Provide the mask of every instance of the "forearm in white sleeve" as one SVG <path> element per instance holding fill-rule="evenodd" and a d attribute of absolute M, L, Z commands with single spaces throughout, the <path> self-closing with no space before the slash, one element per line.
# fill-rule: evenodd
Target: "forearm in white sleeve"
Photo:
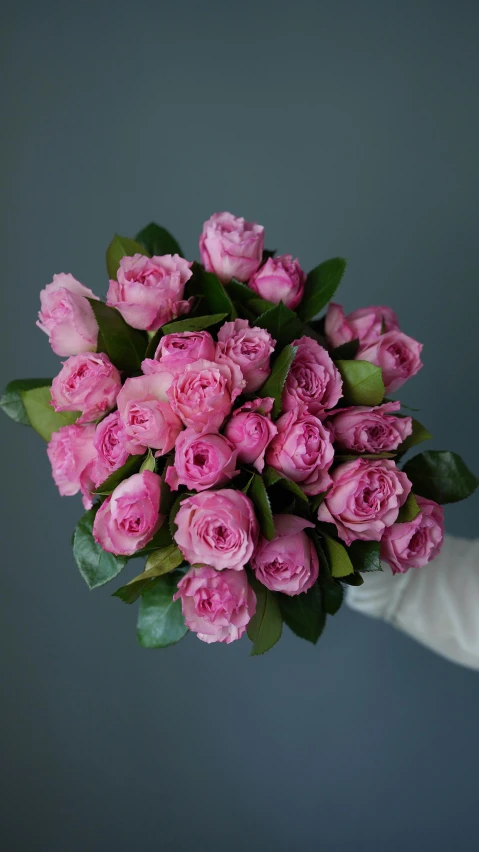
<path fill-rule="evenodd" d="M 347 601 L 351 608 L 368 615 L 384 619 L 436 652 L 453 661 L 479 670 L 479 541 L 446 536 L 440 555 L 428 565 L 419 569 L 411 568 L 407 573 L 393 575 L 388 565 L 383 564 L 383 571 L 364 575 L 364 584 L 359 587 L 349 587 Z"/>

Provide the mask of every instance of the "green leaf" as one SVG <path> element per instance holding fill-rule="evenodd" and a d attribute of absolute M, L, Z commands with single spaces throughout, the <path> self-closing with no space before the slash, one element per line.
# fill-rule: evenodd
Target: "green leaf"
<path fill-rule="evenodd" d="M 247 630 L 248 635 L 253 644 L 251 655 L 261 655 L 274 646 L 280 638 L 282 633 L 282 617 L 277 598 L 271 591 L 257 581 L 255 577 L 250 575 L 249 580 L 255 592 L 257 601 L 256 612 L 248 625 Z"/>
<path fill-rule="evenodd" d="M 373 406 L 382 402 L 385 392 L 381 369 L 367 361 L 361 360 L 339 360 L 335 362 L 341 374 L 343 381 L 343 394 L 347 402 L 354 405 L 364 405 Z"/>
<path fill-rule="evenodd" d="M 166 324 L 162 328 L 162 332 L 165 334 L 178 333 L 204 330 L 226 319 L 228 315 L 227 313 L 220 313 L 210 315 L 186 318 L 186 319 Z"/>
<path fill-rule="evenodd" d="M 418 420 L 412 418 L 412 434 L 406 438 L 399 447 L 397 451 L 399 453 L 404 453 L 411 448 L 424 441 L 430 440 L 433 436 L 428 431 Z"/>
<path fill-rule="evenodd" d="M 313 269 L 308 275 L 305 284 L 305 288 L 303 297 L 298 309 L 298 313 L 301 319 L 305 321 L 312 320 L 328 303 L 332 298 L 341 281 L 345 271 L 347 263 L 345 259 L 337 257 L 326 261 Z"/>
<path fill-rule="evenodd" d="M 313 532 L 310 534 L 315 544 L 318 553 L 319 563 L 319 582 L 321 587 L 323 607 L 326 613 L 334 616 L 340 608 L 344 598 L 344 589 L 340 582 L 331 576 L 328 559 L 317 534 Z"/>
<path fill-rule="evenodd" d="M 120 261 L 124 256 L 132 256 L 136 254 L 148 255 L 148 251 L 144 247 L 134 240 L 115 234 L 107 249 L 106 256 L 107 271 L 110 279 L 116 280 L 117 273 Z"/>
<path fill-rule="evenodd" d="M 215 274 L 203 270 L 201 274 L 203 293 L 209 308 L 212 313 L 225 313 L 229 315 L 233 321 L 238 315 L 233 303 L 230 298 L 226 289 Z"/>
<path fill-rule="evenodd" d="M 130 455 L 125 463 L 108 477 L 104 482 L 99 485 L 93 493 L 100 495 L 110 495 L 120 483 L 125 479 L 139 472 L 141 466 L 144 458 L 142 455 Z"/>
<path fill-rule="evenodd" d="M 297 351 L 297 348 L 288 344 L 281 352 L 274 362 L 270 375 L 262 387 L 256 393 L 262 398 L 271 396 L 274 400 L 272 415 L 274 419 L 280 414 L 282 405 L 282 393 L 288 373 Z"/>
<path fill-rule="evenodd" d="M 402 468 L 412 483 L 414 492 L 419 495 L 442 504 L 460 501 L 470 496 L 475 490 L 479 482 L 478 478 L 469 470 L 463 460 L 458 454 L 448 451 L 425 451 L 408 461 Z"/>
<path fill-rule="evenodd" d="M 25 412 L 31 425 L 40 436 L 46 441 L 50 441 L 53 433 L 57 431 L 62 427 L 74 423 L 80 415 L 80 412 L 55 412 L 51 402 L 51 394 L 50 387 L 38 387 L 20 392 Z"/>
<path fill-rule="evenodd" d="M 298 636 L 316 644 L 323 631 L 326 621 L 326 615 L 323 608 L 321 589 L 316 582 L 308 591 L 294 596 L 279 595 L 280 610 L 285 623 Z"/>
<path fill-rule="evenodd" d="M 182 639 L 188 631 L 182 613 L 181 600 L 173 601 L 173 596 L 177 590 L 177 586 L 180 575 L 176 572 L 162 576 L 157 582 L 148 586 L 143 593 L 138 616 L 137 633 L 138 640 L 144 648 L 162 648 L 176 643 Z"/>
<path fill-rule="evenodd" d="M 245 305 L 258 297 L 257 293 L 250 288 L 245 284 L 240 282 L 235 279 L 233 279 L 225 285 L 227 292 L 231 299 L 240 304 Z"/>
<path fill-rule="evenodd" d="M 51 377 L 43 379 L 19 379 L 9 382 L 4 391 L 0 399 L 0 407 L 4 412 L 8 416 L 14 421 L 23 425 L 31 426 L 24 406 L 22 392 L 28 390 L 36 388 L 46 387 L 50 388 L 52 381 Z"/>
<path fill-rule="evenodd" d="M 142 549 L 135 552 L 131 558 L 142 558 L 149 555 L 153 551 L 173 545 L 173 540 L 167 520 L 165 520 L 160 528 L 150 540 Z"/>
<path fill-rule="evenodd" d="M 144 247 L 151 256 L 161 256 L 169 254 L 173 255 L 177 254 L 184 258 L 184 255 L 179 244 L 173 236 L 164 228 L 153 222 L 141 230 L 135 237 L 136 241 Z"/>
<path fill-rule="evenodd" d="M 307 503 L 309 500 L 299 485 L 287 477 L 270 466 L 266 466 L 263 472 L 263 480 L 266 486 L 269 487 L 278 484 L 290 491 L 294 496 Z"/>
<path fill-rule="evenodd" d="M 304 335 L 303 334 L 303 324 L 296 314 L 281 302 L 256 318 L 256 325 L 267 330 L 276 341 L 279 349 Z"/>
<path fill-rule="evenodd" d="M 368 572 L 381 571 L 380 542 L 370 541 L 358 541 L 353 542 L 348 549 L 348 553 L 356 572 Z"/>
<path fill-rule="evenodd" d="M 184 558 L 176 545 L 172 544 L 158 550 L 154 550 L 148 555 L 145 570 L 126 584 L 115 591 L 113 595 L 130 604 L 134 602 L 144 591 L 146 587 L 149 587 L 151 581 L 156 578 L 164 575 L 174 570 L 184 563 Z"/>
<path fill-rule="evenodd" d="M 354 568 L 346 548 L 341 544 L 330 536 L 323 534 L 323 538 L 330 568 L 331 575 L 336 578 L 342 578 L 354 572 Z"/>
<path fill-rule="evenodd" d="M 141 370 L 141 362 L 145 356 L 148 340 L 146 333 L 132 327 L 127 324 L 117 309 L 111 307 L 96 299 L 88 299 L 96 318 L 99 327 L 103 345 L 102 349 L 108 356 L 110 360 L 118 369 L 129 373 Z"/>
<path fill-rule="evenodd" d="M 354 587 L 360 586 L 364 583 L 364 579 L 360 573 L 356 572 L 351 574 L 342 578 L 341 577 L 341 582 L 346 583 L 347 585 L 356 586 Z"/>
<path fill-rule="evenodd" d="M 140 471 L 138 472 L 148 471 L 152 472 L 156 472 L 156 460 L 150 448 L 148 451 L 140 467 Z"/>
<path fill-rule="evenodd" d="M 268 540 L 272 540 L 276 535 L 271 507 L 267 492 L 261 476 L 255 473 L 249 488 L 249 496 L 254 504 L 262 535 Z"/>
<path fill-rule="evenodd" d="M 118 575 L 127 562 L 127 558 L 123 556 L 116 556 L 103 550 L 95 540 L 92 532 L 94 520 L 98 507 L 94 507 L 85 513 L 78 523 L 74 533 L 73 542 L 73 552 L 76 563 L 85 581 L 91 590 L 105 584 Z"/>
<path fill-rule="evenodd" d="M 255 312 L 258 316 L 276 307 L 275 305 L 267 300 L 256 297 L 248 302 L 248 307 Z"/>
<path fill-rule="evenodd" d="M 161 577 L 156 577 L 152 579 L 148 578 L 130 585 L 127 584 L 119 588 L 111 595 L 118 598 L 128 605 L 130 605 L 135 602 L 144 593 L 146 589 L 156 584 L 160 581 Z"/>
<path fill-rule="evenodd" d="M 411 491 L 406 501 L 400 509 L 396 522 L 397 523 L 402 523 L 409 522 L 415 519 L 420 512 L 420 509 L 415 496 Z"/>
<path fill-rule="evenodd" d="M 333 349 L 331 353 L 332 360 L 354 360 L 358 352 L 360 343 L 358 338 L 343 344 Z"/>

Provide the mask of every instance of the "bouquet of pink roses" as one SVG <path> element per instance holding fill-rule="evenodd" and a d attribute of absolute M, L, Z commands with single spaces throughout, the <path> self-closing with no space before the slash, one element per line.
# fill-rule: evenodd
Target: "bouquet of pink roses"
<path fill-rule="evenodd" d="M 45 439 L 55 482 L 62 496 L 81 492 L 86 511 L 75 529 L 72 552 L 81 573 L 91 590 L 112 580 L 136 557 L 146 558 L 145 568 L 113 593 L 128 605 L 141 598 L 137 636 L 144 647 L 166 647 L 193 630 L 204 642 L 232 642 L 247 632 L 256 655 L 265 652 L 281 637 L 283 622 L 301 637 L 316 643 L 327 620 L 341 606 L 344 584 L 361 585 L 363 572 L 381 570 L 381 559 L 397 573 L 422 567 L 438 554 L 443 540 L 443 504 L 463 499 L 474 491 L 478 481 L 455 452 L 427 451 L 402 464 L 404 453 L 430 436 L 419 422 L 401 413 L 401 402 L 387 398 L 421 369 L 421 344 L 404 333 L 390 307 L 362 308 L 346 316 L 341 306 L 331 301 L 347 266 L 341 258 L 328 259 L 306 275 L 297 260 L 264 249 L 264 228 L 222 212 L 205 222 L 200 240 L 201 263 L 187 261 L 174 237 L 154 223 L 132 239 L 115 236 L 107 250 L 109 286 L 105 303 L 70 274 L 57 274 L 42 292 L 38 326 L 48 335 L 54 352 L 66 359 L 55 379 L 12 380 L 0 401 L 2 409 L 17 422 L 30 425 Z"/>

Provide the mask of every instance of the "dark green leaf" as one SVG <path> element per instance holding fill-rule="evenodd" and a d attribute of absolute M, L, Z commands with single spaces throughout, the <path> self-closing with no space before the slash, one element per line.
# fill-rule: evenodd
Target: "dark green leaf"
<path fill-rule="evenodd" d="M 127 558 L 123 556 L 116 556 L 103 550 L 93 537 L 92 529 L 95 516 L 98 507 L 94 507 L 85 513 L 78 523 L 73 537 L 73 552 L 75 560 L 80 572 L 90 589 L 96 588 L 105 584 L 118 575 L 127 562 Z"/>
<path fill-rule="evenodd" d="M 187 630 L 182 613 L 181 600 L 173 601 L 173 596 L 176 592 L 180 575 L 176 572 L 165 575 L 155 583 L 150 585 L 143 591 L 138 618 L 137 633 L 138 640 L 144 648 L 162 648 L 177 643 L 186 635 Z"/>
<path fill-rule="evenodd" d="M 279 349 L 304 335 L 303 334 L 303 324 L 296 314 L 281 302 L 256 318 L 256 325 L 267 330 L 276 341 Z"/>
<path fill-rule="evenodd" d="M 225 285 L 228 294 L 232 300 L 242 305 L 248 304 L 252 300 L 258 298 L 257 293 L 246 285 L 234 279 L 233 279 Z"/>
<path fill-rule="evenodd" d="M 276 535 L 271 507 L 266 489 L 261 476 L 255 473 L 249 488 L 249 495 L 254 505 L 256 511 L 256 515 L 259 523 L 262 535 L 268 540 L 272 540 Z"/>
<path fill-rule="evenodd" d="M 148 251 L 144 247 L 134 240 L 115 234 L 107 249 L 106 256 L 107 271 L 110 279 L 116 280 L 116 277 L 120 261 L 124 256 L 132 256 L 136 254 L 148 255 Z"/>
<path fill-rule="evenodd" d="M 179 244 L 173 236 L 164 228 L 153 222 L 148 225 L 139 232 L 135 237 L 136 241 L 144 247 L 150 255 L 155 256 L 172 255 L 177 254 L 184 258 L 184 255 Z"/>
<path fill-rule="evenodd" d="M 298 636 L 316 644 L 324 628 L 326 621 L 326 615 L 323 608 L 321 589 L 317 583 L 306 592 L 293 596 L 279 595 L 280 610 L 285 623 Z"/>
<path fill-rule="evenodd" d="M 57 431 L 62 427 L 74 423 L 80 415 L 80 412 L 73 412 L 69 411 L 61 412 L 56 412 L 51 404 L 51 393 L 49 387 L 38 387 L 20 391 L 25 412 L 31 425 L 40 436 L 46 441 L 50 441 L 53 433 Z"/>
<path fill-rule="evenodd" d="M 356 572 L 368 572 L 381 571 L 380 546 L 380 542 L 370 541 L 358 541 L 353 542 L 348 549 L 348 553 Z"/>
<path fill-rule="evenodd" d="M 412 483 L 414 492 L 419 495 L 435 501 L 441 504 L 456 502 L 469 497 L 475 490 L 479 482 L 478 478 L 469 470 L 463 460 L 458 454 L 448 451 L 425 451 L 407 462 L 403 469 Z"/>
<path fill-rule="evenodd" d="M 130 455 L 124 465 L 123 465 L 115 471 L 102 483 L 101 483 L 93 493 L 103 495 L 110 495 L 122 481 L 127 478 L 138 472 L 145 457 L 141 455 Z"/>
<path fill-rule="evenodd" d="M 397 451 L 399 453 L 404 453 L 411 448 L 424 441 L 430 440 L 433 436 L 428 431 L 420 422 L 413 418 L 412 419 L 412 431 L 411 435 L 407 437 L 399 447 Z"/>
<path fill-rule="evenodd" d="M 263 265 L 268 259 L 273 258 L 275 257 L 277 250 L 272 250 L 264 249 L 263 251 L 261 265 Z"/>
<path fill-rule="evenodd" d="M 298 498 L 304 502 L 309 502 L 307 497 L 299 485 L 287 477 L 270 466 L 266 466 L 263 472 L 263 481 L 267 487 L 278 484 L 287 489 Z"/>
<path fill-rule="evenodd" d="M 343 462 L 353 460 L 360 458 L 362 459 L 377 460 L 386 458 L 387 459 L 392 459 L 396 458 L 397 453 L 393 452 L 382 452 L 374 454 L 362 453 L 344 453 L 346 454 L 339 453 L 335 454 L 335 461 L 339 462 L 339 461 Z"/>
<path fill-rule="evenodd" d="M 256 613 L 248 624 L 247 631 L 249 637 L 253 644 L 251 655 L 261 655 L 274 646 L 280 638 L 282 633 L 282 616 L 276 596 L 251 575 L 250 580 L 256 595 L 257 602 Z"/>
<path fill-rule="evenodd" d="M 172 544 L 159 550 L 155 550 L 150 553 L 147 559 L 145 571 L 114 592 L 113 596 L 119 597 L 124 602 L 130 604 L 137 600 L 140 595 L 143 594 L 146 588 L 150 588 L 151 582 L 157 578 L 166 574 L 179 567 L 184 562 L 183 557 L 176 545 Z"/>
<path fill-rule="evenodd" d="M 258 316 L 270 310 L 276 306 L 272 303 L 264 299 L 256 297 L 248 302 L 248 307 L 255 312 Z"/>
<path fill-rule="evenodd" d="M 355 572 L 347 576 L 341 578 L 341 582 L 353 586 L 360 586 L 365 582 L 361 574 L 357 572 Z"/>
<path fill-rule="evenodd" d="M 148 340 L 145 332 L 133 328 L 127 324 L 117 309 L 110 307 L 97 299 L 88 299 L 93 310 L 99 327 L 103 344 L 103 350 L 108 356 L 110 360 L 118 369 L 128 372 L 133 372 L 141 370 L 141 362 L 145 356 Z"/>
<path fill-rule="evenodd" d="M 135 553 L 131 558 L 142 558 L 149 555 L 153 551 L 170 546 L 173 542 L 173 540 L 167 520 L 165 520 L 160 528 L 149 542 L 140 550 Z"/>
<path fill-rule="evenodd" d="M 199 331 L 204 330 L 226 319 L 228 315 L 227 313 L 220 313 L 211 315 L 185 318 L 187 319 L 172 322 L 167 324 L 162 327 L 163 334 L 167 334 L 184 332 Z"/>
<path fill-rule="evenodd" d="M 280 414 L 282 405 L 282 393 L 287 376 L 297 350 L 297 348 L 288 344 L 281 352 L 274 362 L 270 375 L 264 384 L 256 393 L 262 398 L 271 396 L 274 400 L 272 415 L 274 419 Z"/>
<path fill-rule="evenodd" d="M 344 596 L 344 589 L 340 582 L 332 577 L 328 560 L 326 553 L 318 536 L 315 532 L 310 532 L 318 553 L 319 563 L 319 581 L 322 593 L 323 608 L 327 614 L 334 615 L 340 608 L 342 604 Z"/>
<path fill-rule="evenodd" d="M 234 306 L 226 289 L 215 274 L 203 270 L 201 276 L 203 293 L 209 308 L 212 313 L 225 313 L 229 315 L 232 320 L 236 319 L 238 315 Z"/>
<path fill-rule="evenodd" d="M 415 519 L 420 512 L 420 509 L 415 496 L 411 491 L 406 501 L 400 509 L 396 523 L 402 523 L 409 522 Z"/>
<path fill-rule="evenodd" d="M 4 390 L 0 400 L 0 407 L 4 412 L 8 416 L 14 421 L 23 425 L 31 426 L 24 406 L 22 394 L 23 391 L 37 388 L 46 387 L 50 388 L 53 379 L 44 378 L 46 379 L 19 379 L 11 381 Z"/>
<path fill-rule="evenodd" d="M 339 360 L 335 362 L 341 374 L 343 381 L 343 394 L 347 402 L 354 405 L 364 405 L 373 406 L 382 402 L 385 392 L 381 369 L 367 361 L 361 360 Z"/>
<path fill-rule="evenodd" d="M 160 577 L 155 577 L 152 579 L 148 578 L 131 585 L 124 585 L 111 594 L 116 597 L 117 597 L 125 603 L 130 605 L 135 602 L 144 593 L 146 589 L 156 584 L 160 581 Z"/>
<path fill-rule="evenodd" d="M 354 568 L 346 548 L 341 544 L 330 536 L 323 534 L 323 540 L 324 542 L 331 574 L 334 578 L 342 578 L 353 573 Z"/>
<path fill-rule="evenodd" d="M 339 258 L 332 258 L 315 267 L 307 276 L 303 298 L 298 309 L 298 315 L 306 322 L 313 319 L 328 303 L 332 298 L 341 281 L 346 268 L 346 260 Z"/>
<path fill-rule="evenodd" d="M 355 339 L 339 346 L 332 350 L 331 357 L 335 360 L 351 360 L 355 359 L 359 349 L 359 339 Z"/>

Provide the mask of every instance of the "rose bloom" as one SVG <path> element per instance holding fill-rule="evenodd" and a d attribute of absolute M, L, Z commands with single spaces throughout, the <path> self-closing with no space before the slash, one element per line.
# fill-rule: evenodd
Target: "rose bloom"
<path fill-rule="evenodd" d="M 241 394 L 245 384 L 241 371 L 236 364 L 225 357 L 220 364 L 203 359 L 185 365 L 183 372 L 174 377 L 167 392 L 173 411 L 179 416 L 183 423 L 199 432 L 205 430 L 216 431 L 231 411 L 234 400 Z"/>
<path fill-rule="evenodd" d="M 254 392 L 262 386 L 270 374 L 270 357 L 274 349 L 276 342 L 266 330 L 259 327 L 250 327 L 248 321 L 243 319 L 237 319 L 233 322 L 225 322 L 218 332 L 218 340 L 216 352 L 216 361 L 221 362 L 225 356 L 236 364 L 240 368 L 246 383 L 244 390 L 249 393 Z"/>
<path fill-rule="evenodd" d="M 256 271 L 260 265 L 264 246 L 264 228 L 254 223 L 247 222 L 242 218 L 238 218 L 227 212 L 215 214 L 204 223 L 199 245 L 201 260 L 206 270 L 215 273 L 224 284 L 234 278 L 242 282 L 247 281 Z"/>
<path fill-rule="evenodd" d="M 263 470 L 266 448 L 278 432 L 277 426 L 271 421 L 271 413 L 274 402 L 273 398 L 267 397 L 250 401 L 234 411 L 225 426 L 224 433 L 236 448 L 238 461 L 248 464 L 252 464 L 261 474 Z"/>
<path fill-rule="evenodd" d="M 209 565 L 219 570 L 227 569 L 240 570 L 245 566 L 252 556 L 258 537 L 258 525 L 250 499 L 240 491 L 229 489 L 216 491 L 205 491 L 184 499 L 174 521 L 178 528 L 174 537 L 186 561 L 192 564 L 199 563 Z"/>
<path fill-rule="evenodd" d="M 322 418 L 326 409 L 333 408 L 341 398 L 342 392 L 342 380 L 339 372 L 326 350 L 315 341 L 306 336 L 294 341 L 292 345 L 298 348 L 287 377 L 282 396 L 282 404 L 284 412 L 304 404 L 310 413 Z"/>
<path fill-rule="evenodd" d="M 333 348 L 357 339 L 363 347 L 377 342 L 382 333 L 399 329 L 398 319 L 394 311 L 386 306 L 373 306 L 356 310 L 345 316 L 343 306 L 331 302 L 328 307 L 325 324 L 325 333 L 329 343 Z"/>
<path fill-rule="evenodd" d="M 332 482 L 328 472 L 334 457 L 334 449 L 329 432 L 318 418 L 310 414 L 306 410 L 297 408 L 282 415 L 276 422 L 278 433 L 270 443 L 266 452 L 266 463 L 300 485 L 307 495 L 315 495 L 324 492 Z"/>
<path fill-rule="evenodd" d="M 119 412 L 115 411 L 107 416 L 97 425 L 94 436 L 94 445 L 97 455 L 91 471 L 91 477 L 97 487 L 107 479 L 112 473 L 125 464 L 129 455 L 126 445 L 126 434 L 125 427 L 120 418 Z"/>
<path fill-rule="evenodd" d="M 189 428 L 182 432 L 176 440 L 174 464 L 169 466 L 166 473 L 166 481 L 173 490 L 177 490 L 180 485 L 184 485 L 189 489 L 200 491 L 225 484 L 240 472 L 236 468 L 237 452 L 233 444 L 225 437 L 217 433 L 204 432 L 199 434 L 193 429 Z"/>
<path fill-rule="evenodd" d="M 96 350 L 98 335 L 98 326 L 91 306 L 86 298 L 99 299 L 92 291 L 79 282 L 70 274 L 61 273 L 53 276 L 53 281 L 40 292 L 41 308 L 36 325 L 49 336 L 51 347 L 56 354 L 63 357 Z"/>
<path fill-rule="evenodd" d="M 214 361 L 216 348 L 215 343 L 211 335 L 207 330 L 201 331 L 193 331 L 167 334 L 162 337 L 155 353 L 155 359 L 163 363 L 168 366 L 174 365 L 175 367 L 203 359 Z"/>
<path fill-rule="evenodd" d="M 81 491 L 85 509 L 89 509 L 93 504 L 91 493 L 95 487 L 91 477 L 92 467 L 97 454 L 94 445 L 95 428 L 93 424 L 84 426 L 73 424 L 62 427 L 57 431 L 53 433 L 50 441 L 47 446 L 47 453 L 51 464 L 53 478 L 62 496 L 72 496 Z"/>
<path fill-rule="evenodd" d="M 329 418 L 326 424 L 333 434 L 333 439 L 337 448 L 345 449 L 363 453 L 374 453 L 394 451 L 412 432 L 412 417 L 396 417 L 391 413 L 400 410 L 401 404 L 398 400 L 373 407 L 361 406 L 354 406 L 342 409 L 329 413 Z"/>
<path fill-rule="evenodd" d="M 117 281 L 110 280 L 107 298 L 107 304 L 118 309 L 127 323 L 134 328 L 151 331 L 155 331 L 176 317 L 190 311 L 191 301 L 183 300 L 185 284 L 192 276 L 190 268 L 192 264 L 177 254 L 149 257 L 139 254 L 126 256 L 121 259 L 117 274 Z"/>
<path fill-rule="evenodd" d="M 269 541 L 261 537 L 252 559 L 251 564 L 258 580 L 270 590 L 280 592 L 292 596 L 306 591 L 314 584 L 318 577 L 319 571 L 319 563 L 317 553 L 313 543 L 303 530 L 307 528 L 314 528 L 314 524 L 298 516 L 285 514 L 274 515 L 274 523 L 276 534 L 275 538 Z"/>
<path fill-rule="evenodd" d="M 147 544 L 163 523 L 164 515 L 160 513 L 160 477 L 151 471 L 144 471 L 134 475 L 123 481 L 103 503 L 96 514 L 93 526 L 93 536 L 103 549 L 114 554 L 130 556 Z"/>
<path fill-rule="evenodd" d="M 386 392 L 394 392 L 404 384 L 408 379 L 417 374 L 423 365 L 420 358 L 422 344 L 398 330 L 393 330 L 382 335 L 377 342 L 359 350 L 356 358 L 368 361 L 381 368 Z"/>
<path fill-rule="evenodd" d="M 178 584 L 178 591 L 174 596 L 174 600 L 181 599 L 182 609 L 187 627 L 197 634 L 198 638 L 206 643 L 219 642 L 230 643 L 240 638 L 244 634 L 247 625 L 256 611 L 256 597 L 244 571 L 225 570 L 220 573 L 207 565 L 196 568 L 191 568 Z"/>
<path fill-rule="evenodd" d="M 421 511 L 414 520 L 403 523 L 395 523 L 386 530 L 381 542 L 381 557 L 384 561 L 388 562 L 394 573 L 404 573 L 411 567 L 419 568 L 427 564 L 439 554 L 443 543 L 444 535 L 444 513 L 442 507 L 433 501 L 417 496 L 416 499 Z"/>
<path fill-rule="evenodd" d="M 268 259 L 265 263 L 252 277 L 247 285 L 262 298 L 276 304 L 282 301 L 286 307 L 293 310 L 298 306 L 303 296 L 306 276 L 297 259 L 293 260 L 292 255 L 287 254 Z"/>
<path fill-rule="evenodd" d="M 117 398 L 118 409 L 121 420 L 124 425 L 126 437 L 125 446 L 130 453 L 141 454 L 149 447 L 158 450 L 157 455 L 162 455 L 172 450 L 183 427 L 180 419 L 172 410 L 167 394 L 167 387 L 171 379 L 171 373 L 157 374 L 127 378 Z"/>
<path fill-rule="evenodd" d="M 52 403 L 55 411 L 81 411 L 81 416 L 77 422 L 82 423 L 97 420 L 114 407 L 116 399 L 121 387 L 121 380 L 119 372 L 104 353 L 86 353 L 69 357 L 63 364 L 61 371 L 53 380 L 51 388 Z"/>
<path fill-rule="evenodd" d="M 357 539 L 380 541 L 385 529 L 395 523 L 400 507 L 404 504 L 411 489 L 411 484 L 404 472 L 400 471 L 392 460 L 383 459 L 375 460 L 358 459 L 339 465 L 332 473 L 333 483 L 318 511 L 318 521 L 335 524 L 339 536 L 348 546 Z"/>

